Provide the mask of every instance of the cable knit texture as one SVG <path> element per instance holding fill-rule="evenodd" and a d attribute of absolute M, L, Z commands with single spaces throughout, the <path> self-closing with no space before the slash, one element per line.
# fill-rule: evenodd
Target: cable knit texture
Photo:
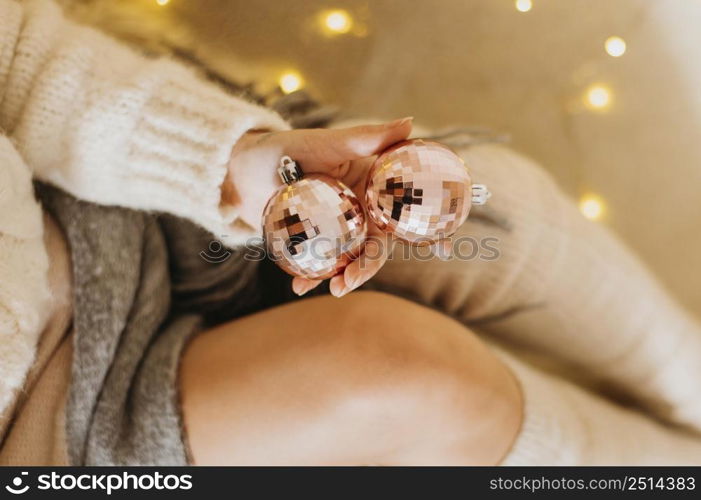
<path fill-rule="evenodd" d="M 51 183 L 79 198 L 97 203 L 171 213 L 191 220 L 216 235 L 226 234 L 228 244 L 238 244 L 259 232 L 238 220 L 235 208 L 220 205 L 220 191 L 233 145 L 249 129 L 286 129 L 286 123 L 274 112 L 231 96 L 171 60 L 148 59 L 96 31 L 65 20 L 58 5 L 46 0 L 0 0 L 0 131 L 10 138 L 0 136 L 0 336 L 0 411 L 7 407 L 33 359 L 36 341 L 44 321 L 41 314 L 48 291 L 46 282 L 47 258 L 43 245 L 40 207 L 34 200 L 31 177 Z"/>
<path fill-rule="evenodd" d="M 13 0 L 1 0 L 3 43 L 0 80 L 6 84 L 1 88 L 0 125 L 10 135 L 36 178 L 49 182 L 82 199 L 99 203 L 166 212 L 191 219 L 214 234 L 231 234 L 227 241 L 235 245 L 258 232 L 239 221 L 234 207 L 220 207 L 220 191 L 232 147 L 243 133 L 251 129 L 283 129 L 288 127 L 277 114 L 256 105 L 229 96 L 213 85 L 207 84 L 173 61 L 162 59 L 148 60 L 97 31 L 64 21 L 57 5 L 43 0 L 23 2 L 24 12 Z"/>

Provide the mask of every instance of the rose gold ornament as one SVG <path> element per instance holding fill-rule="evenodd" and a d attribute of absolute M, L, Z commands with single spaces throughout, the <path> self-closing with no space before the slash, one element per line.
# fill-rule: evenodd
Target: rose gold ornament
<path fill-rule="evenodd" d="M 415 139 L 400 142 L 381 153 L 370 169 L 366 192 L 366 202 L 369 216 L 381 230 L 393 233 L 402 240 L 418 245 L 426 245 L 452 235 L 467 218 L 472 204 L 482 204 L 491 196 L 484 185 L 472 184 L 470 174 L 462 159 L 449 148 L 436 142 Z"/>
<path fill-rule="evenodd" d="M 300 167 L 290 158 L 286 156 L 280 160 L 279 174 L 286 184 L 280 187 L 269 200 L 264 210 L 262 222 L 267 251 L 276 264 L 289 274 L 310 279 L 326 279 L 339 273 L 361 251 L 366 235 L 366 220 L 360 202 L 351 190 L 341 182 L 328 176 L 317 174 L 303 176 Z"/>

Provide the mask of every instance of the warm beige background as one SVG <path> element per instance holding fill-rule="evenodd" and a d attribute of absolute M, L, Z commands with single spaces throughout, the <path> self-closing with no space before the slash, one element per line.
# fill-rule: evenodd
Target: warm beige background
<path fill-rule="evenodd" d="M 413 114 L 420 123 L 435 126 L 451 124 L 485 125 L 512 134 L 512 145 L 540 161 L 575 198 L 588 191 L 600 194 L 609 206 L 603 223 L 611 226 L 646 260 L 671 290 L 692 310 L 701 315 L 701 108 L 701 0 L 534 0 L 532 12 L 517 13 L 512 0 L 340 0 L 333 2 L 310 0 L 174 0 L 160 8 L 153 0 L 80 1 L 76 12 L 114 31 L 188 48 L 222 72 L 242 80 L 259 80 L 262 89 L 271 88 L 280 72 L 292 67 L 306 77 L 309 91 L 356 114 L 390 118 Z M 348 35 L 329 38 L 319 29 L 318 12 L 329 7 L 345 7 L 354 17 L 365 36 Z M 606 113 L 591 112 L 581 105 L 581 96 L 588 84 L 603 83 L 612 89 L 614 103 Z M 604 39 L 617 34 L 626 40 L 629 48 L 622 58 L 612 58 L 603 51 Z"/>

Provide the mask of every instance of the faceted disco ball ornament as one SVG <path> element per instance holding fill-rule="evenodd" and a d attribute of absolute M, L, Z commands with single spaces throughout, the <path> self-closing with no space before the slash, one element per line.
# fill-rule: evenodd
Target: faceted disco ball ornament
<path fill-rule="evenodd" d="M 264 210 L 262 222 L 267 251 L 278 266 L 291 275 L 314 279 L 325 279 L 336 275 L 352 260 L 359 255 L 365 241 L 367 225 L 361 203 L 351 190 L 341 182 L 325 175 L 314 174 L 304 177 L 298 165 L 290 158 L 286 156 L 281 159 L 278 171 L 285 184 L 278 189 L 269 200 Z"/>
<path fill-rule="evenodd" d="M 366 201 L 369 216 L 379 228 L 415 245 L 426 245 L 450 236 L 463 224 L 469 213 L 472 205 L 485 203 L 490 195 L 485 186 L 472 183 L 470 174 L 462 159 L 449 148 L 439 143 L 418 139 L 401 141 L 381 153 L 370 169 L 366 192 Z"/>

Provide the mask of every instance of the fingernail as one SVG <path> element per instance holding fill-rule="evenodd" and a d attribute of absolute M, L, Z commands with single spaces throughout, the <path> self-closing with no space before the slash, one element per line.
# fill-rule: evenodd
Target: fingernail
<path fill-rule="evenodd" d="M 301 296 L 302 296 L 308 292 L 311 288 L 310 284 L 305 284 L 307 285 L 302 285 L 297 287 L 293 286 L 293 290 L 296 295 Z"/>
<path fill-rule="evenodd" d="M 409 122 L 413 121 L 414 117 L 406 117 L 404 118 L 398 119 L 393 121 L 388 124 L 387 123 L 388 128 L 393 128 L 401 126 Z"/>
<path fill-rule="evenodd" d="M 360 280 L 360 276 L 355 274 L 352 270 L 348 270 L 344 275 L 345 288 L 353 289 L 358 286 Z"/>
<path fill-rule="evenodd" d="M 329 285 L 329 292 L 332 296 L 337 297 L 339 297 L 343 289 L 339 289 L 340 287 L 337 282 L 338 281 L 331 280 L 330 284 Z"/>
<path fill-rule="evenodd" d="M 332 295 L 337 298 L 341 298 L 342 297 L 352 290 L 352 289 L 345 285 L 345 283 L 342 283 L 342 288 L 336 284 L 331 284 L 329 292 L 330 290 L 331 296 Z"/>

